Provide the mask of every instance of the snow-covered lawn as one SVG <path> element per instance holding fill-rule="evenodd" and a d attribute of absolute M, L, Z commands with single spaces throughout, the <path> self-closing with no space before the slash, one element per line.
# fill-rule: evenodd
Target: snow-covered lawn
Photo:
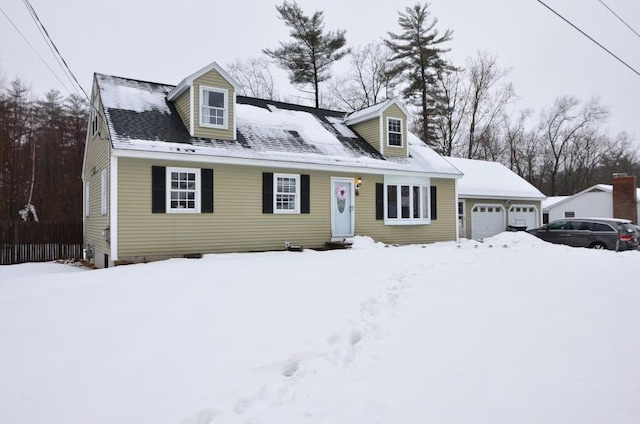
<path fill-rule="evenodd" d="M 472 241 L 389 248 L 360 237 L 351 251 L 208 255 L 200 260 L 177 260 L 91 271 L 53 263 L 0 267 L 0 423 L 21 423 L 349 423 L 640 423 L 640 252 L 607 252 L 550 245 L 524 233 L 503 233 L 481 244 Z"/>

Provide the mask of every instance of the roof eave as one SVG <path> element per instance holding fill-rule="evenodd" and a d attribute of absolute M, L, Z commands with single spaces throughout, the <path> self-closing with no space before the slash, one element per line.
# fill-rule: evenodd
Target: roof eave
<path fill-rule="evenodd" d="M 171 152 L 162 152 L 143 149 L 131 149 L 112 147 L 112 155 L 118 157 L 125 157 L 143 159 L 180 160 L 180 161 L 206 163 L 215 163 L 237 165 L 272 167 L 281 167 L 292 169 L 327 170 L 343 171 L 348 170 L 356 170 L 364 175 L 382 175 L 387 174 L 420 176 L 436 178 L 460 179 L 462 175 L 444 172 L 439 172 L 411 170 L 402 170 L 391 168 L 367 166 L 359 166 L 354 164 L 332 165 L 328 165 L 324 163 L 267 159 L 249 158 L 242 158 L 231 156 L 209 155 L 204 155 L 195 153 Z"/>
<path fill-rule="evenodd" d="M 381 104 L 386 103 L 386 104 L 380 108 L 358 117 L 351 119 L 348 116 L 343 122 L 348 125 L 352 125 L 363 122 L 373 119 L 378 118 L 382 116 L 385 110 L 387 110 L 390 106 L 394 104 L 400 108 L 407 118 L 409 117 L 409 113 L 404 105 L 396 98 L 391 99 L 381 103 Z"/>
<path fill-rule="evenodd" d="M 344 121 L 344 124 L 349 125 L 354 125 L 359 123 L 364 122 L 377 118 L 382 114 L 380 113 L 375 111 L 361 116 L 360 116 L 354 119 L 351 119 L 347 117 Z"/>
<path fill-rule="evenodd" d="M 467 194 L 459 192 L 458 195 L 459 198 L 474 199 L 485 199 L 508 200 L 523 200 L 538 201 L 542 201 L 546 199 L 546 197 L 534 196 L 530 196 L 516 195 L 512 196 L 504 195 L 496 195 L 488 193 L 486 194 Z"/>

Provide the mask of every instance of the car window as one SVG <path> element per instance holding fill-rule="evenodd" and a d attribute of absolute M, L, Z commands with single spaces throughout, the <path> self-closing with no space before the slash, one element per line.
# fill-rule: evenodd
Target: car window
<path fill-rule="evenodd" d="M 564 221 L 557 221 L 549 224 L 548 223 L 547 229 L 550 230 L 561 230 L 565 229 L 565 226 L 566 222 Z"/>
<path fill-rule="evenodd" d="M 571 221 L 567 222 L 568 226 L 567 229 L 574 230 L 587 231 L 591 229 L 591 225 L 589 222 L 581 221 Z"/>
<path fill-rule="evenodd" d="M 609 232 L 614 231 L 612 227 L 606 224 L 602 223 L 593 223 L 592 226 L 592 231 L 597 232 Z"/>
<path fill-rule="evenodd" d="M 634 233 L 635 231 L 635 230 L 632 224 L 626 223 L 620 223 L 622 224 L 618 224 L 618 231 L 623 232 Z"/>

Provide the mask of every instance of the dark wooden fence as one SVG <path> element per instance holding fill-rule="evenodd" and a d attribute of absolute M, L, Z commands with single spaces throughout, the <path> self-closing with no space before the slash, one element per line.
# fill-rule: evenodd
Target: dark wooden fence
<path fill-rule="evenodd" d="M 16 264 L 28 262 L 41 262 L 59 259 L 82 258 L 83 242 L 82 222 L 64 222 L 60 223 L 34 222 L 0 222 L 0 265 Z"/>

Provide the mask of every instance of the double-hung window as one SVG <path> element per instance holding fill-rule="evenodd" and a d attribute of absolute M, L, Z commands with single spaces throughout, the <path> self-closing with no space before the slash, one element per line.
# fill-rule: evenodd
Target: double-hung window
<path fill-rule="evenodd" d="M 204 127 L 214 128 L 227 129 L 228 115 L 228 90 L 204 86 L 200 86 L 200 100 L 201 104 L 200 115 L 200 125 Z"/>
<path fill-rule="evenodd" d="M 402 120 L 397 118 L 387 118 L 387 122 L 388 144 L 389 146 L 398 147 L 402 147 L 403 144 L 402 139 Z"/>
<path fill-rule="evenodd" d="M 168 188 L 166 193 L 168 207 L 166 212 L 190 213 L 188 212 L 200 213 L 200 197 L 199 193 L 200 187 L 200 170 L 191 168 L 174 168 L 166 167 Z"/>
<path fill-rule="evenodd" d="M 385 224 L 395 225 L 429 224 L 430 220 L 430 189 L 428 180 L 417 179 L 406 181 L 393 181 L 385 182 L 386 189 L 385 198 L 386 202 L 385 209 Z"/>
<path fill-rule="evenodd" d="M 300 213 L 300 176 L 296 174 L 274 174 L 274 213 Z"/>

